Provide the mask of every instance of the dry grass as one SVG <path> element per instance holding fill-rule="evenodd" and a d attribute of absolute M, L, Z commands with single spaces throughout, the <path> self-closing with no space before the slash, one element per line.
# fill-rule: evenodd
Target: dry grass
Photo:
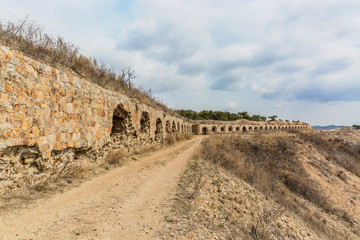
<path fill-rule="evenodd" d="M 253 186 L 265 195 L 299 216 L 306 222 L 316 231 L 327 236 L 332 239 L 350 239 L 348 233 L 345 233 L 340 230 L 335 228 L 324 220 L 323 214 L 329 214 L 326 216 L 334 216 L 342 225 L 347 226 L 351 229 L 355 222 L 348 213 L 346 209 L 341 209 L 333 202 L 329 201 L 327 194 L 311 179 L 298 158 L 298 148 L 297 144 L 308 144 L 320 151 L 326 156 L 328 160 L 350 171 L 358 176 L 359 162 L 359 146 L 355 146 L 338 140 L 324 139 L 322 135 L 316 132 L 293 132 L 262 133 L 254 135 L 243 135 L 213 136 L 203 140 L 200 152 L 202 158 L 207 160 L 230 171 Z M 317 210 L 314 212 L 303 204 L 311 203 Z M 344 173 L 338 172 L 338 178 L 346 179 Z"/>
<path fill-rule="evenodd" d="M 360 178 L 360 146 L 352 143 L 346 142 L 342 139 L 337 137 L 326 137 L 326 135 L 321 133 L 322 132 L 315 131 L 311 132 L 305 132 L 307 133 L 298 132 L 301 139 L 312 144 L 324 155 L 325 155 L 327 160 L 332 162 L 342 167 L 356 175 Z"/>
<path fill-rule="evenodd" d="M 58 68 L 70 69 L 79 76 L 88 80 L 104 88 L 114 91 L 120 92 L 138 100 L 152 107 L 160 109 L 170 114 L 178 116 L 176 112 L 170 109 L 161 102 L 153 97 L 151 93 L 151 89 L 147 90 L 140 87 L 135 87 L 133 81 L 135 78 L 134 70 L 130 67 L 122 69 L 119 74 L 115 73 L 113 69 L 107 67 L 102 63 L 99 64 L 96 59 L 83 56 L 79 52 L 79 48 L 73 44 L 66 42 L 62 37 L 54 38 L 42 32 L 42 28 L 28 17 L 16 22 L 0 23 L 0 43 L 23 53 L 28 56 L 51 65 Z"/>
<path fill-rule="evenodd" d="M 306 226 L 294 225 L 294 215 L 283 209 L 278 207 L 275 203 L 268 199 L 246 183 L 222 168 L 201 159 L 197 159 L 198 155 L 189 164 L 186 170 L 180 179 L 178 186 L 176 197 L 171 205 L 171 210 L 167 214 L 165 218 L 166 223 L 165 226 L 159 235 L 163 237 L 159 239 L 242 239 L 246 240 L 257 239 L 315 239 L 313 232 L 307 230 Z M 284 227 L 279 228 L 279 224 Z"/>
<path fill-rule="evenodd" d="M 137 155 L 143 155 L 148 153 L 151 152 L 157 151 L 160 147 L 160 145 L 158 144 L 148 144 L 150 145 L 146 145 L 139 148 L 136 148 L 133 152 L 132 150 L 132 154 Z"/>
<path fill-rule="evenodd" d="M 49 180 L 39 183 L 31 187 L 27 188 L 20 188 L 14 191 L 10 191 L 6 193 L 0 197 L 0 211 L 6 212 L 12 209 L 25 208 L 34 203 L 39 199 L 45 199 L 50 197 L 56 194 L 65 192 L 73 188 L 79 186 L 83 182 L 89 179 L 91 174 L 89 173 L 95 169 L 85 168 L 81 165 L 75 166 L 75 165 L 70 167 L 70 171 L 65 174 L 65 173 L 58 177 L 49 179 Z"/>
<path fill-rule="evenodd" d="M 177 142 L 191 139 L 194 135 L 193 133 L 186 133 L 184 134 L 177 134 L 171 135 L 171 134 L 166 136 L 166 137 L 163 142 L 165 146 L 166 145 L 170 146 L 176 143 Z"/>
<path fill-rule="evenodd" d="M 111 165 L 117 165 L 121 166 L 123 165 L 125 161 L 124 158 L 128 155 L 125 149 L 120 149 L 118 150 L 114 150 L 108 153 L 106 157 L 105 162 Z"/>
<path fill-rule="evenodd" d="M 307 175 L 302 166 L 295 158 L 295 152 L 292 140 L 293 136 L 289 136 L 284 133 L 276 133 L 271 135 L 265 134 L 252 135 L 248 140 L 241 137 L 228 136 L 205 139 L 202 144 L 202 156 L 208 160 L 234 172 L 238 176 L 250 183 L 258 186 L 272 195 L 276 194 L 280 196 L 282 193 L 274 190 L 281 184 L 291 191 L 301 195 L 308 200 L 314 202 L 318 202 L 321 197 L 313 183 L 307 177 Z"/>

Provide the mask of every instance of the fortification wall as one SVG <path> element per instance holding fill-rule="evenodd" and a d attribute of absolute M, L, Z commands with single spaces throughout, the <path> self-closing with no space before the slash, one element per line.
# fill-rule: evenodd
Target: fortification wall
<path fill-rule="evenodd" d="M 191 124 L 181 118 L 174 117 L 160 110 L 149 107 L 120 93 L 107 90 L 76 76 L 72 73 L 60 70 L 25 56 L 4 46 L 0 46 L 0 157 L 0 181 L 8 178 L 16 173 L 16 164 L 26 165 L 25 155 L 21 153 L 20 147 L 29 149 L 44 161 L 53 157 L 58 153 L 67 149 L 97 149 L 110 142 L 112 136 L 124 143 L 135 144 L 141 142 L 147 143 L 161 140 L 169 134 L 174 134 L 191 132 Z M 17 155 L 12 157 L 4 159 L 4 155 Z M 8 149 L 18 148 L 15 152 Z"/>
<path fill-rule="evenodd" d="M 299 123 L 293 122 L 295 123 L 276 121 L 272 122 L 268 122 L 240 121 L 231 121 L 227 122 L 219 121 L 200 121 L 198 122 L 193 122 L 193 132 L 198 135 L 207 135 L 219 133 L 230 133 L 254 131 L 275 130 L 300 130 L 311 129 L 311 126 L 305 123 Z"/>

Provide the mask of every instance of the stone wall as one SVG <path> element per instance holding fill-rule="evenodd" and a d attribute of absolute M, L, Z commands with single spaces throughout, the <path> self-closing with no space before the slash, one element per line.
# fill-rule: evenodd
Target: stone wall
<path fill-rule="evenodd" d="M 39 157 L 44 160 L 52 158 L 62 151 L 69 149 L 98 149 L 109 143 L 113 135 L 125 135 L 133 142 L 147 142 L 160 141 L 168 135 L 191 132 L 191 124 L 183 119 L 167 114 L 160 110 L 152 108 L 117 92 L 113 92 L 102 88 L 79 77 L 69 71 L 60 70 L 25 56 L 4 46 L 0 46 L 0 157 L 0 181 L 8 178 L 10 173 L 6 172 L 4 167 L 23 160 L 24 157 L 18 156 L 15 160 L 10 158 L 4 158 L 5 155 L 19 155 L 22 150 L 12 151 L 16 149 L 30 149 L 34 158 Z"/>
<path fill-rule="evenodd" d="M 306 123 L 286 122 L 279 121 L 261 122 L 247 121 L 232 121 L 228 122 L 218 121 L 201 121 L 193 122 L 192 128 L 194 133 L 198 135 L 206 135 L 220 133 L 230 133 L 254 131 L 273 130 L 300 130 L 311 129 L 310 125 Z"/>

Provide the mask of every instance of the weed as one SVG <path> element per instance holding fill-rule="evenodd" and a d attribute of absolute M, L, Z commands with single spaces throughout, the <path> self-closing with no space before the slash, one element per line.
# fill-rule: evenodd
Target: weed
<path fill-rule="evenodd" d="M 275 235 L 274 233 L 276 233 L 276 240 L 277 239 L 282 238 L 284 237 L 279 234 L 274 231 L 270 230 L 270 226 L 274 224 L 279 217 L 285 212 L 285 209 L 269 210 L 265 210 L 259 216 L 255 226 L 253 225 L 252 224 L 251 231 L 251 235 L 253 239 L 268 239 L 270 235 Z"/>
<path fill-rule="evenodd" d="M 105 162 L 111 165 L 120 165 L 120 166 L 124 164 L 124 159 L 127 155 L 127 153 L 125 149 L 120 149 L 118 150 L 114 150 L 108 153 L 106 157 Z"/>

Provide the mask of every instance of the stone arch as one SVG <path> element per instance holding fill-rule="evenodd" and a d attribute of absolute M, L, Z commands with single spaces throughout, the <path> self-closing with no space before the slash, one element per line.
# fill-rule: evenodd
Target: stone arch
<path fill-rule="evenodd" d="M 225 126 L 222 126 L 221 129 L 222 132 L 225 132 Z"/>
<path fill-rule="evenodd" d="M 228 131 L 231 132 L 233 131 L 233 127 L 231 126 L 229 126 Z"/>
<path fill-rule="evenodd" d="M 268 130 L 272 130 L 272 126 L 267 127 L 270 129 Z"/>
<path fill-rule="evenodd" d="M 144 111 L 144 113 L 143 111 L 141 115 L 140 126 L 140 132 L 147 133 L 149 132 L 150 128 L 150 118 L 148 112 Z"/>
<path fill-rule="evenodd" d="M 184 133 L 184 125 L 182 123 L 181 128 L 181 132 Z"/>
<path fill-rule="evenodd" d="M 258 127 L 256 125 L 254 128 L 254 131 L 257 131 L 258 129 Z"/>
<path fill-rule="evenodd" d="M 202 129 L 202 133 L 203 135 L 207 135 L 208 133 L 208 128 L 207 127 L 203 127 Z"/>
<path fill-rule="evenodd" d="M 162 133 L 163 131 L 163 127 L 162 122 L 160 118 L 159 117 L 156 121 L 156 127 L 155 134 L 157 135 Z"/>
<path fill-rule="evenodd" d="M 263 130 L 263 126 L 261 126 L 260 125 L 259 130 Z"/>
<path fill-rule="evenodd" d="M 172 126 L 172 133 L 175 133 L 176 131 L 176 125 L 175 121 L 173 121 Z"/>
<path fill-rule="evenodd" d="M 242 128 L 242 132 L 247 132 L 247 128 L 245 126 Z"/>
<path fill-rule="evenodd" d="M 217 131 L 217 127 L 215 126 L 213 126 L 212 129 L 213 132 L 216 132 Z"/>
<path fill-rule="evenodd" d="M 236 127 L 236 131 L 240 131 L 240 127 L 238 127 L 240 126 Z"/>
<path fill-rule="evenodd" d="M 169 120 L 167 120 L 166 123 L 166 133 L 170 134 L 171 132 L 171 125 Z"/>
<path fill-rule="evenodd" d="M 120 104 L 114 109 L 113 116 L 113 122 L 111 131 L 111 135 L 117 133 L 125 134 L 129 133 L 131 126 L 131 116 L 130 112 L 126 111 L 123 105 L 124 104 Z"/>
<path fill-rule="evenodd" d="M 248 129 L 249 131 L 253 130 L 252 126 L 249 126 Z"/>

